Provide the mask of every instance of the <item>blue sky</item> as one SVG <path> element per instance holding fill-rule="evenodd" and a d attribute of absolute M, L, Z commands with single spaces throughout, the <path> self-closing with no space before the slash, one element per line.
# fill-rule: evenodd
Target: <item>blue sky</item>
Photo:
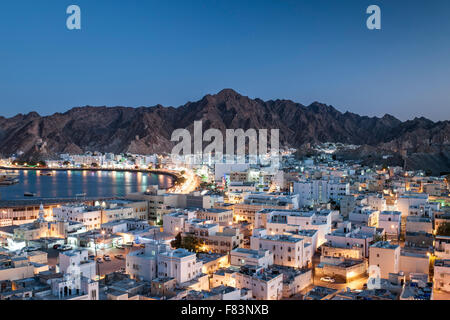
<path fill-rule="evenodd" d="M 254 0 L 160 0 L 16 0 L 3 2 L 0 11 L 0 115 L 7 116 L 35 111 L 43 115 L 66 111 L 74 106 L 149 106 L 157 104 L 175 107 L 225 88 L 232 88 L 244 95 L 265 100 L 283 98 L 306 104 L 317 101 L 333 105 L 342 112 L 349 111 L 364 115 L 379 116 L 389 113 L 403 120 L 424 116 L 434 120 L 450 120 L 450 0 L 382 0 L 280 0 L 276 1 Z M 72 4 L 80 5 L 82 12 L 82 31 L 69 31 L 66 27 L 66 8 Z M 382 30 L 372 32 L 366 28 L 366 8 L 372 4 L 380 5 L 382 12 Z"/>

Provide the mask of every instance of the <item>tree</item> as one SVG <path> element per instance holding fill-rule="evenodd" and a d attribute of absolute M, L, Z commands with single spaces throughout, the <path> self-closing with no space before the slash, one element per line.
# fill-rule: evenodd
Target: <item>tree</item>
<path fill-rule="evenodd" d="M 182 243 L 182 240 L 181 233 L 178 233 L 175 238 L 175 240 L 171 241 L 171 245 L 173 248 L 177 248 L 177 249 L 181 247 Z"/>
<path fill-rule="evenodd" d="M 440 224 L 437 230 L 437 235 L 444 236 L 450 236 L 450 224 L 449 222 L 445 222 L 445 223 Z"/>
<path fill-rule="evenodd" d="M 192 251 L 198 251 L 201 245 L 201 242 L 195 237 L 191 235 L 187 235 L 187 236 L 183 238 L 180 233 L 178 233 L 174 240 L 171 243 L 172 247 L 177 248 L 183 248 Z"/>
<path fill-rule="evenodd" d="M 27 164 L 29 167 L 33 167 L 37 166 L 37 162 L 33 160 L 29 160 Z"/>
<path fill-rule="evenodd" d="M 384 241 L 384 239 L 382 235 L 376 235 L 373 240 L 372 243 L 376 243 L 382 241 Z"/>
<path fill-rule="evenodd" d="M 69 161 L 64 161 L 63 164 L 64 166 L 68 166 L 72 163 Z"/>
<path fill-rule="evenodd" d="M 191 251 L 198 251 L 198 250 L 201 245 L 200 241 L 196 237 L 189 235 L 185 237 L 184 237 L 182 241 L 182 248 L 184 248 Z"/>
<path fill-rule="evenodd" d="M 92 164 L 91 162 L 91 167 L 96 168 L 99 166 L 97 163 L 93 162 Z"/>
<path fill-rule="evenodd" d="M 186 178 L 184 177 L 178 177 L 175 182 L 176 185 L 181 185 L 185 183 L 186 182 Z"/>

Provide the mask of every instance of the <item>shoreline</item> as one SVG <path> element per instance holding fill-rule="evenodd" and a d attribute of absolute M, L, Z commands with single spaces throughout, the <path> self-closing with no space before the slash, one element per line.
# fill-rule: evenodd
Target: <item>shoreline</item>
<path fill-rule="evenodd" d="M 149 170 L 147 169 L 120 169 L 98 168 L 42 168 L 34 167 L 36 168 L 22 167 L 10 167 L 0 166 L 0 170 L 7 170 L 30 171 L 42 171 L 46 172 L 57 171 L 64 172 L 73 171 L 84 172 L 82 171 L 93 172 L 119 172 L 140 173 L 153 174 L 158 175 L 162 175 L 170 177 L 171 181 L 170 186 L 164 188 L 158 187 L 162 190 L 169 190 L 175 186 L 175 182 L 182 176 L 176 172 L 160 169 Z M 46 198 L 30 197 L 30 199 L 19 199 L 15 200 L 11 199 L 0 199 L 0 201 L 19 201 L 42 200 L 53 200 L 50 198 Z M 0 186 L 1 187 L 9 187 L 9 185 Z M 110 198 L 117 198 L 117 196 L 111 196 Z M 89 197 L 84 197 L 87 201 Z M 70 196 L 66 199 L 69 200 Z"/>
<path fill-rule="evenodd" d="M 165 175 L 169 176 L 176 180 L 182 176 L 177 173 L 172 171 L 168 171 L 161 169 L 156 169 L 152 170 L 146 169 L 127 169 L 93 168 L 41 168 L 19 167 L 10 167 L 0 166 L 0 170 L 8 170 L 31 171 L 91 171 L 95 172 L 99 171 L 112 172 L 119 172 L 142 173 L 149 173 Z"/>

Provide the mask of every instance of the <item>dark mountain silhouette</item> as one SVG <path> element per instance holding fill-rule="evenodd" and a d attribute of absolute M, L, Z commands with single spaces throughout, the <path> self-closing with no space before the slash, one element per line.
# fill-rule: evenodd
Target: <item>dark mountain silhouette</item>
<path fill-rule="evenodd" d="M 178 108 L 160 106 L 135 108 L 123 107 L 79 107 L 49 116 L 41 116 L 35 112 L 24 115 L 19 114 L 11 118 L 0 117 L 0 153 L 6 156 L 22 151 L 25 157 L 29 156 L 53 157 L 60 153 L 81 153 L 87 151 L 95 151 L 121 153 L 129 152 L 142 154 L 168 152 L 172 149 L 171 134 L 177 128 L 187 128 L 192 132 L 194 120 L 203 120 L 203 130 L 214 128 L 222 130 L 240 128 L 270 129 L 275 128 L 280 129 L 280 145 L 299 148 L 305 145 L 323 142 L 339 142 L 348 144 L 365 145 L 394 153 L 411 154 L 447 154 L 450 143 L 450 121 L 434 122 L 425 118 L 419 118 L 403 122 L 390 115 L 386 115 L 381 118 L 362 116 L 348 112 L 342 113 L 331 106 L 316 102 L 307 106 L 288 100 L 264 101 L 243 96 L 230 89 L 225 89 L 214 95 L 207 95 L 197 102 L 190 102 Z"/>

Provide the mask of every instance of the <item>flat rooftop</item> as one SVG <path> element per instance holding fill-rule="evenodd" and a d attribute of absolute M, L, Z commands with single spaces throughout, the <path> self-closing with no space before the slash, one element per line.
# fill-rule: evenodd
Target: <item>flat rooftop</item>
<path fill-rule="evenodd" d="M 393 250 L 399 247 L 399 245 L 393 244 L 387 241 L 380 241 L 370 246 L 372 247 L 385 249 L 389 249 Z"/>
<path fill-rule="evenodd" d="M 302 230 L 292 231 L 288 231 L 286 232 L 295 235 L 303 236 L 308 237 L 313 237 L 314 235 L 318 233 L 318 231 L 314 229 L 300 229 Z"/>
<path fill-rule="evenodd" d="M 160 255 L 165 255 L 163 256 L 171 257 L 182 258 L 194 255 L 196 254 L 194 253 L 184 249 L 177 249 L 168 252 L 160 253 Z"/>
<path fill-rule="evenodd" d="M 380 215 L 393 215 L 397 216 L 401 215 L 401 212 L 399 211 L 382 211 L 381 210 Z"/>
<path fill-rule="evenodd" d="M 241 253 L 249 255 L 253 258 L 261 258 L 265 256 L 262 252 L 262 251 L 255 250 L 244 248 L 237 248 L 231 251 L 231 255 L 232 254 L 235 252 L 237 253 Z"/>
<path fill-rule="evenodd" d="M 279 241 L 296 243 L 302 241 L 303 241 L 303 239 L 286 235 L 267 235 L 260 238 L 262 239 L 274 241 Z"/>
<path fill-rule="evenodd" d="M 232 210 L 230 209 L 231 210 L 224 209 L 210 208 L 208 209 L 201 209 L 200 212 L 217 213 L 217 214 L 220 213 L 229 212 Z"/>

